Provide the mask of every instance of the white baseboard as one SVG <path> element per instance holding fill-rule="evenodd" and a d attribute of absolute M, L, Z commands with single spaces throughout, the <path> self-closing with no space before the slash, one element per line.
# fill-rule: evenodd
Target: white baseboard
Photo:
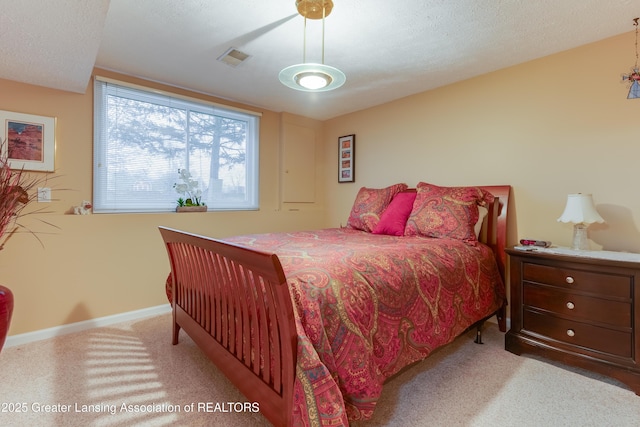
<path fill-rule="evenodd" d="M 4 348 L 25 344 L 85 330 L 112 325 L 118 323 L 130 321 L 172 312 L 170 303 L 157 306 L 103 317 L 69 324 L 16 335 L 8 336 L 5 343 Z"/>

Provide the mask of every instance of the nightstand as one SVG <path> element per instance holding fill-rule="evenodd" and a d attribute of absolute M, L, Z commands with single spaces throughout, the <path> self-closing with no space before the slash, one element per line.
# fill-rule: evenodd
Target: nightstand
<path fill-rule="evenodd" d="M 510 300 L 511 326 L 505 337 L 505 349 L 515 354 L 530 353 L 612 377 L 628 385 L 636 394 L 640 395 L 640 299 L 640 255 L 609 252 L 586 251 L 582 252 L 559 248 L 521 250 L 511 248 L 506 250 L 510 257 Z"/>

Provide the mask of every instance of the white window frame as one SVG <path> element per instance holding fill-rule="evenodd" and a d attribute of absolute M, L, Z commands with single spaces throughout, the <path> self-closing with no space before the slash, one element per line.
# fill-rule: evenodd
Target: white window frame
<path fill-rule="evenodd" d="M 166 92 L 96 76 L 94 80 L 94 115 L 93 212 L 98 213 L 153 212 L 164 212 L 175 211 L 176 201 L 180 196 L 174 189 L 173 200 L 161 201 L 148 206 L 144 201 L 119 201 L 117 196 L 110 194 L 108 188 L 114 186 L 106 184 L 117 174 L 109 170 L 110 164 L 107 149 L 109 143 L 106 130 L 107 116 L 107 97 L 119 89 L 123 89 L 129 94 L 139 94 L 142 99 L 151 99 L 155 102 L 170 107 L 181 108 L 186 105 L 190 110 L 246 122 L 245 163 L 244 191 L 242 200 L 226 201 L 221 199 L 215 200 L 205 200 L 209 211 L 222 210 L 259 210 L 259 135 L 260 113 L 240 109 Z M 175 182 L 180 180 L 176 169 Z"/>

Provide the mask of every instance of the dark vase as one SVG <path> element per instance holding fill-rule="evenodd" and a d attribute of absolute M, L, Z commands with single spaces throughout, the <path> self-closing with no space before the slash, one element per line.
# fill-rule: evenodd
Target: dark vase
<path fill-rule="evenodd" d="M 5 287 L 0 285 L 0 352 L 4 345 L 8 332 L 12 315 L 14 303 L 14 298 L 11 290 Z"/>

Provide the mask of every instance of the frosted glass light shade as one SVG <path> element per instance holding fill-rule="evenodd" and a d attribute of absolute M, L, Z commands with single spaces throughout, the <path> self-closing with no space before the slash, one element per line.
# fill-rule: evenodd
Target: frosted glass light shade
<path fill-rule="evenodd" d="M 591 194 L 586 194 L 579 193 L 568 195 L 566 206 L 564 211 L 558 220 L 558 222 L 580 224 L 604 223 L 604 219 L 600 216 L 595 207 Z"/>
<path fill-rule="evenodd" d="M 280 72 L 279 77 L 280 82 L 286 86 L 300 91 L 317 92 L 329 91 L 338 88 L 344 84 L 346 80 L 345 74 L 337 68 L 323 64 L 311 63 L 303 63 L 294 65 L 287 67 Z M 310 81 L 320 82 L 320 85 L 310 85 L 306 82 Z"/>

